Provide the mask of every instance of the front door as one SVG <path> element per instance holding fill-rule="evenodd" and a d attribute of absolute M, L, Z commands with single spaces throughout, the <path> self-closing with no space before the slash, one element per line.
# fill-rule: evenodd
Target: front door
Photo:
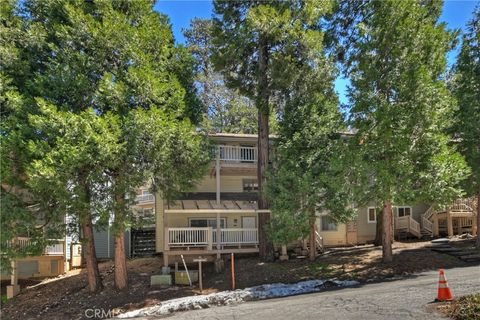
<path fill-rule="evenodd" d="M 357 238 L 357 221 L 355 220 L 347 223 L 347 243 L 353 245 L 357 244 L 358 239 Z"/>
<path fill-rule="evenodd" d="M 242 237 L 244 242 L 250 244 L 259 242 L 258 241 L 258 232 L 255 230 L 243 230 L 242 233 Z M 256 217 L 242 217 L 242 228 L 245 229 L 255 229 L 256 227 Z"/>
<path fill-rule="evenodd" d="M 256 228 L 256 217 L 242 217 L 242 228 L 247 229 L 252 229 Z"/>

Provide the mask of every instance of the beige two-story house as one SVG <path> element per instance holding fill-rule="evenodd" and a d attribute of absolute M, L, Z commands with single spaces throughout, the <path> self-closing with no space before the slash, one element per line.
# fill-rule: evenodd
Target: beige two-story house
<path fill-rule="evenodd" d="M 162 253 L 166 266 L 181 255 L 191 258 L 201 256 L 216 258 L 228 253 L 258 253 L 258 209 L 256 204 L 258 187 L 257 180 L 257 136 L 246 134 L 230 134 L 220 133 L 209 136 L 214 145 L 214 156 L 207 173 L 192 192 L 184 192 L 176 199 L 168 201 L 162 198 L 160 194 L 151 194 L 146 187 L 139 190 L 136 209 L 140 215 L 152 217 L 151 224 L 143 227 L 139 230 L 132 230 L 132 252 Z M 475 221 L 476 203 L 473 199 L 460 199 L 450 206 L 439 208 L 430 204 L 397 204 L 394 208 L 394 226 L 396 236 L 400 238 L 459 234 L 465 232 L 476 233 Z M 316 225 L 321 245 L 331 246 L 365 244 L 375 239 L 377 209 L 374 203 L 369 206 L 358 208 L 358 216 L 347 224 L 335 224 L 327 214 L 318 213 Z"/>

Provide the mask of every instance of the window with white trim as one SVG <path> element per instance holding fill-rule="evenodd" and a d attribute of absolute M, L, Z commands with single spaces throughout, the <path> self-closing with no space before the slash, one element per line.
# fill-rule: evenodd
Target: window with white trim
<path fill-rule="evenodd" d="M 368 223 L 375 223 L 377 222 L 376 218 L 377 216 L 376 212 L 376 208 L 374 207 L 368 207 L 367 218 Z"/>
<path fill-rule="evenodd" d="M 321 231 L 335 231 L 337 230 L 337 226 L 336 224 L 329 216 L 325 215 L 323 216 L 321 216 Z"/>
<path fill-rule="evenodd" d="M 189 221 L 189 226 L 192 227 L 211 227 L 216 230 L 217 222 L 216 218 L 190 218 Z M 225 218 L 221 218 L 220 220 L 220 224 L 221 228 L 225 228 L 226 223 Z"/>
<path fill-rule="evenodd" d="M 399 217 L 410 216 L 412 212 L 412 208 L 408 206 L 399 206 L 401 207 L 397 207 L 397 216 Z"/>

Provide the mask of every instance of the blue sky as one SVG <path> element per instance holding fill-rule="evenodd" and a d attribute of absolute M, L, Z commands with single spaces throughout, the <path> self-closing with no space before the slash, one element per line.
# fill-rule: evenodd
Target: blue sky
<path fill-rule="evenodd" d="M 172 26 L 175 38 L 178 43 L 184 43 L 184 39 L 182 29 L 188 28 L 191 20 L 196 17 L 207 18 L 211 17 L 213 9 L 212 1 L 206 0 L 200 0 L 194 1 L 178 0 L 174 1 L 170 0 L 159 0 L 156 5 L 155 9 L 169 16 Z M 451 0 L 445 2 L 444 8 L 441 20 L 446 22 L 451 29 L 461 28 L 465 28 L 467 22 L 471 19 L 473 10 L 480 1 L 455 1 Z M 345 96 L 348 80 L 340 78 L 335 83 L 336 89 L 340 97 L 342 103 L 348 102 Z M 449 53 L 449 63 L 452 64 L 455 60 L 458 50 Z"/>

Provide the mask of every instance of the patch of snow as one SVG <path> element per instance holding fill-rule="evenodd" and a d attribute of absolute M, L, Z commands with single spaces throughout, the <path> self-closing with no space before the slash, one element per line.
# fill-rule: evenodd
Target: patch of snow
<path fill-rule="evenodd" d="M 148 307 L 128 312 L 117 316 L 117 318 L 130 318 L 165 315 L 180 311 L 208 308 L 214 306 L 228 305 L 247 301 L 281 297 L 317 292 L 330 287 L 345 287 L 357 285 L 359 281 L 315 280 L 310 280 L 292 284 L 286 284 L 280 283 L 263 285 L 232 291 L 226 291 L 204 295 L 184 297 L 165 301 L 156 306 Z"/>
<path fill-rule="evenodd" d="M 446 238 L 438 238 L 440 239 L 435 239 L 430 242 L 436 244 L 441 243 L 439 244 L 448 243 L 450 242 L 450 239 Z"/>

